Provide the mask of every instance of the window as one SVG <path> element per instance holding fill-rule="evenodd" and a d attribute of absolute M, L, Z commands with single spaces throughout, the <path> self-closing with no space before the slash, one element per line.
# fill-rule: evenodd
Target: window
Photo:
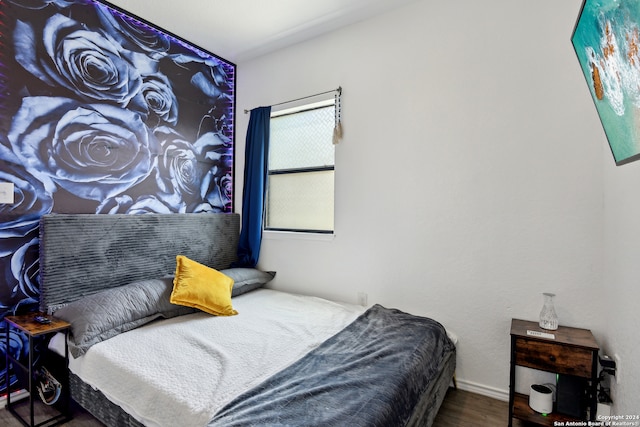
<path fill-rule="evenodd" d="M 330 100 L 292 109 L 273 112 L 271 116 L 268 170 L 268 184 L 265 217 L 265 230 L 273 230 L 318 233 L 332 233 L 334 229 L 334 146 L 332 141 L 335 118 L 334 100 Z"/>

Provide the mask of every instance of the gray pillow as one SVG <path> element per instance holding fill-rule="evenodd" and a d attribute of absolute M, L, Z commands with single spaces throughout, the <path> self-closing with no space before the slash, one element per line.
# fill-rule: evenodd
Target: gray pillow
<path fill-rule="evenodd" d="M 246 293 L 263 286 L 274 278 L 277 272 L 267 272 L 252 268 L 232 268 L 220 270 L 220 272 L 230 277 L 235 281 L 232 290 L 232 297 L 234 297 Z"/>
<path fill-rule="evenodd" d="M 160 317 L 168 318 L 195 312 L 193 308 L 180 306 L 170 303 L 169 299 L 173 286 L 173 277 L 141 280 L 127 285 L 108 289 L 85 297 L 73 302 L 58 310 L 53 315 L 72 324 L 69 342 L 69 350 L 74 357 L 78 357 L 82 355 L 93 345 L 124 332 L 134 329 Z"/>

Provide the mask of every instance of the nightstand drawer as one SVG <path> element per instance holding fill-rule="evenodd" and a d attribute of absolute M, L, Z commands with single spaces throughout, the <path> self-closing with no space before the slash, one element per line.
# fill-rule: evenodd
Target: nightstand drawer
<path fill-rule="evenodd" d="M 573 375 L 586 378 L 592 378 L 593 374 L 593 352 L 588 349 L 570 346 L 544 341 L 540 341 L 518 338 L 515 343 L 516 355 L 515 363 L 518 365 L 563 374 Z"/>

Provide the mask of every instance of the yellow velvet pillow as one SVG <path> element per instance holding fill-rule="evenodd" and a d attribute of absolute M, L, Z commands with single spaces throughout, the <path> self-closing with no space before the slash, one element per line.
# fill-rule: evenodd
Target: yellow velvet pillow
<path fill-rule="evenodd" d="M 218 271 L 190 259 L 183 255 L 179 255 L 175 258 L 177 263 L 173 285 L 173 289 L 170 298 L 170 303 L 196 308 L 211 314 L 226 316 L 239 314 L 232 306 L 231 293 L 234 282 L 232 278 Z"/>

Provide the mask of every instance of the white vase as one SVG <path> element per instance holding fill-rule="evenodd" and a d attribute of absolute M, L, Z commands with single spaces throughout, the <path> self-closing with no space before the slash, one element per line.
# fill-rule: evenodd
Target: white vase
<path fill-rule="evenodd" d="M 544 329 L 550 330 L 554 330 L 558 329 L 558 318 L 556 312 L 555 313 L 554 300 L 555 294 L 549 293 L 543 293 L 544 299 L 544 304 L 540 314 L 539 326 Z"/>

